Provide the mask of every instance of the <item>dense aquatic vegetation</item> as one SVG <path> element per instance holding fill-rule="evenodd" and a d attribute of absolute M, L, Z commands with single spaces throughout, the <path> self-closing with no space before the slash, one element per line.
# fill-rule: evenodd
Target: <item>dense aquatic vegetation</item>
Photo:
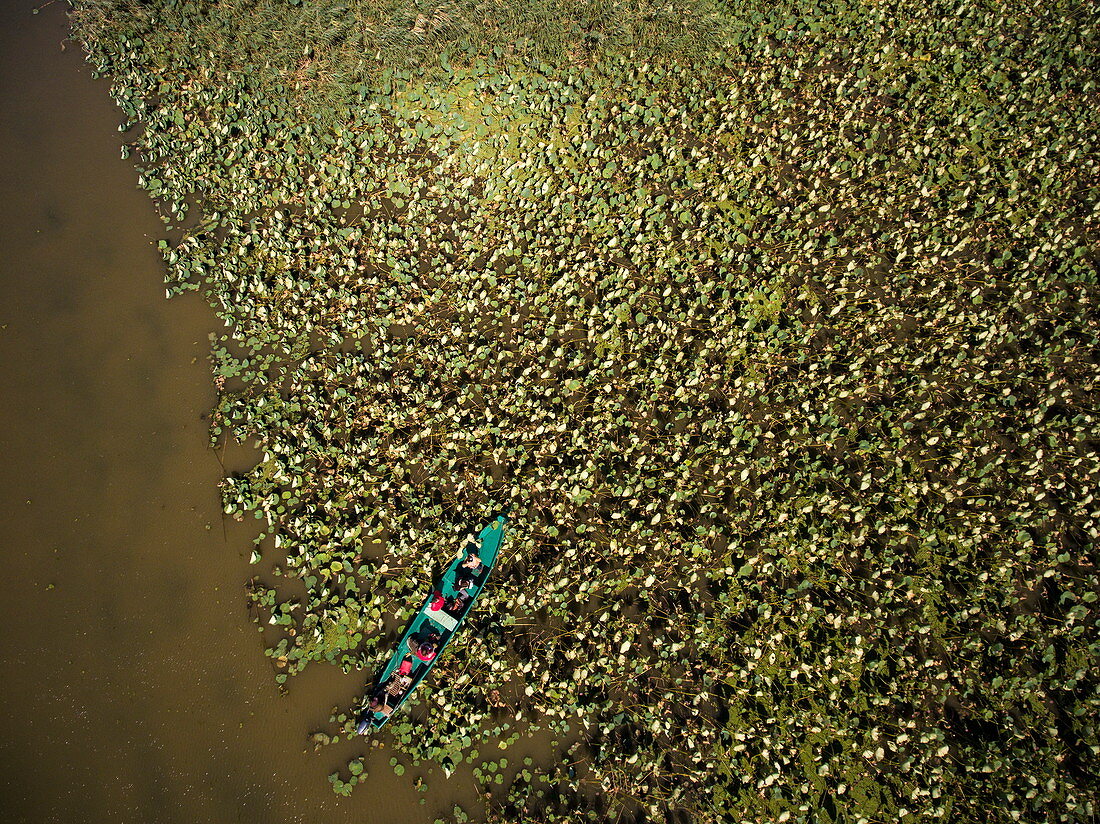
<path fill-rule="evenodd" d="M 265 572 L 248 590 L 266 625 L 280 682 L 317 660 L 356 670 L 377 666 L 425 590 L 427 573 L 491 512 L 512 507 L 503 560 L 466 631 L 387 734 L 396 772 L 421 763 L 473 764 L 490 821 L 573 821 L 620 815 L 686 821 L 1084 821 L 1096 816 L 1098 788 L 1098 348 L 1098 19 L 1091 7 L 1066 3 L 838 2 L 653 5 L 628 14 L 618 4 L 532 6 L 428 4 L 400 9 L 353 3 L 79 3 L 75 20 L 97 70 L 111 77 L 143 184 L 164 211 L 169 294 L 200 289 L 228 326 L 211 347 L 219 398 L 210 436 L 259 444 L 263 460 L 223 484 L 225 512 L 261 522 L 253 558 Z M 549 767 L 507 756 L 520 739 L 549 732 L 564 756 Z M 367 776 L 360 758 L 329 780 L 344 795 Z M 350 708 L 333 716 L 334 737 L 351 729 Z"/>

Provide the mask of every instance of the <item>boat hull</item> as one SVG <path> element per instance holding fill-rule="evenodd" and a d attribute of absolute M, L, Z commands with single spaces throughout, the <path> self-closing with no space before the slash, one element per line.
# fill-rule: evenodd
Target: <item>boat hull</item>
<path fill-rule="evenodd" d="M 395 714 L 430 671 L 458 631 L 479 597 L 496 562 L 504 535 L 505 516 L 499 516 L 480 532 L 477 543 L 471 542 L 465 545 L 444 571 L 434 591 L 429 593 L 423 604 L 410 621 L 393 654 L 367 693 L 367 700 L 376 695 L 386 698 L 389 708 L 389 713 L 375 711 L 365 704 L 357 720 L 357 733 L 365 734 L 382 727 Z M 474 580 L 468 591 L 469 598 L 459 611 L 448 611 L 444 608 L 432 609 L 436 591 L 450 597 L 455 591 L 456 576 L 464 572 Z M 385 695 L 385 686 L 399 671 L 402 661 L 411 661 L 411 682 L 400 697 Z M 424 639 L 433 633 L 439 635 L 435 656 L 429 661 L 420 660 L 410 646 L 410 639 L 414 642 Z M 473 571 L 463 570 L 462 565 L 468 553 L 477 551 L 482 567 Z"/>

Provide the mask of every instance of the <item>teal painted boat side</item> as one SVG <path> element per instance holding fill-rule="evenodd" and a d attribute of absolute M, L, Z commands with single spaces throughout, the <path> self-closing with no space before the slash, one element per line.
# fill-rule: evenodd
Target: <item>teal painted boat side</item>
<path fill-rule="evenodd" d="M 440 658 L 470 612 L 482 592 L 496 562 L 504 535 L 505 516 L 499 516 L 481 531 L 477 545 L 472 542 L 464 545 L 444 571 L 436 587 L 447 598 L 456 593 L 456 579 L 469 552 L 476 551 L 483 567 L 473 574 L 474 584 L 468 589 L 469 599 L 459 614 L 449 614 L 441 610 L 431 611 L 434 592 L 430 592 L 421 607 L 411 619 L 393 654 L 367 694 L 367 700 L 381 692 L 390 678 L 396 674 L 403 660 L 409 659 L 412 663 L 411 684 L 393 707 L 389 715 L 373 711 L 365 703 L 358 720 L 357 732 L 363 734 L 382 727 L 400 708 Z M 409 638 L 425 638 L 433 629 L 440 634 L 436 654 L 431 661 L 421 661 L 409 650 Z"/>

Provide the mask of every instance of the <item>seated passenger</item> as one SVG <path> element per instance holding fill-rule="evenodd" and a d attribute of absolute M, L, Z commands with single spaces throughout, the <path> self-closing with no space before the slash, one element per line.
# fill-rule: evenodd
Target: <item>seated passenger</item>
<path fill-rule="evenodd" d="M 428 639 L 421 642 L 415 650 L 416 657 L 423 661 L 432 661 L 436 657 L 438 650 L 438 639 Z"/>
<path fill-rule="evenodd" d="M 433 594 L 432 600 L 429 607 L 430 611 L 437 611 L 442 608 L 443 608 L 447 600 L 439 590 L 435 590 Z"/>
<path fill-rule="evenodd" d="M 483 565 L 479 555 L 477 551 L 468 551 L 466 559 L 462 562 L 461 567 L 469 570 L 475 574 L 481 570 Z"/>
<path fill-rule="evenodd" d="M 383 692 L 371 697 L 368 703 L 368 707 L 372 712 L 379 713 L 385 716 L 391 715 L 393 709 L 389 704 L 387 700 L 387 692 Z"/>
<path fill-rule="evenodd" d="M 425 638 L 419 639 L 414 636 L 410 636 L 408 643 L 409 648 L 418 659 L 422 661 L 431 661 L 436 657 L 441 636 L 437 631 L 433 630 Z"/>
<path fill-rule="evenodd" d="M 455 594 L 447 603 L 446 608 L 448 612 L 456 612 L 461 611 L 472 598 L 471 591 L 473 584 L 473 579 L 464 573 L 460 573 L 456 578 L 454 588 Z"/>

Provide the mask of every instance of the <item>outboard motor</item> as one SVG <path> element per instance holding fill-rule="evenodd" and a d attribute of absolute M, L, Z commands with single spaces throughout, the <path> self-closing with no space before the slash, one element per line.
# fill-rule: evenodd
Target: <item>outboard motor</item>
<path fill-rule="evenodd" d="M 364 708 L 357 719 L 356 733 L 360 735 L 366 735 L 370 733 L 374 712 L 368 708 Z"/>

